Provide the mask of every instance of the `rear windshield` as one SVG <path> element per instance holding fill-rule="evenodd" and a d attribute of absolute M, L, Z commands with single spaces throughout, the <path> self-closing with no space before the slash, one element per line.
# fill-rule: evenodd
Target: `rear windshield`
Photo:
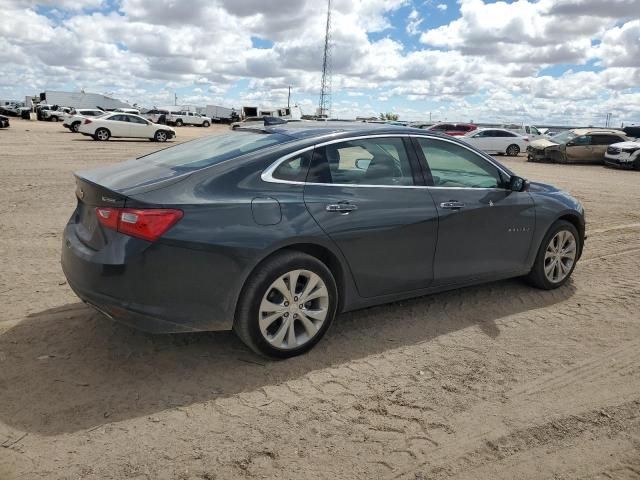
<path fill-rule="evenodd" d="M 278 144 L 295 140 L 295 138 L 276 133 L 265 134 L 249 132 L 236 132 L 228 134 L 209 136 L 204 138 L 188 142 L 153 153 L 140 158 L 144 162 L 169 168 L 173 170 L 192 171 L 207 167 L 215 164 Z"/>

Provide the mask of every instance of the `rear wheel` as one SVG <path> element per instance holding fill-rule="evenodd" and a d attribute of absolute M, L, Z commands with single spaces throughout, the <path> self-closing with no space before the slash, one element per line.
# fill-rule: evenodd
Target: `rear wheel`
<path fill-rule="evenodd" d="M 338 297 L 335 280 L 330 270 L 315 257 L 297 251 L 290 251 L 278 254 L 256 269 L 249 278 L 240 297 L 233 329 L 243 342 L 257 353 L 268 356 L 283 358 L 293 357 L 309 350 L 319 341 L 329 328 L 335 316 Z"/>
<path fill-rule="evenodd" d="M 154 136 L 154 140 L 157 142 L 166 142 L 168 138 L 168 136 L 167 132 L 162 130 L 157 130 Z"/>
<path fill-rule="evenodd" d="M 509 145 L 506 150 L 506 154 L 510 156 L 516 156 L 520 153 L 520 149 L 518 145 L 515 144 Z"/>
<path fill-rule="evenodd" d="M 568 281 L 575 267 L 580 249 L 580 238 L 577 230 L 572 223 L 562 220 L 558 220 L 551 227 L 545 236 L 541 244 L 532 269 L 526 279 L 535 287 L 548 290 L 560 287 Z"/>
<path fill-rule="evenodd" d="M 105 128 L 98 128 L 94 134 L 94 139 L 98 141 L 105 141 L 109 140 L 110 136 L 111 136 L 109 131 Z"/>
<path fill-rule="evenodd" d="M 175 124 L 177 125 L 175 126 L 182 127 L 183 125 L 183 121 L 181 119 L 177 119 L 179 120 L 176 120 Z"/>

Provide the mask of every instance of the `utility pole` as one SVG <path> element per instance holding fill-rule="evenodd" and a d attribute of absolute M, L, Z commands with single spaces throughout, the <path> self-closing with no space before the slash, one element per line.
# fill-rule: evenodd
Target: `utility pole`
<path fill-rule="evenodd" d="M 174 106 L 177 106 L 178 96 L 177 98 L 177 93 L 174 92 Z"/>
<path fill-rule="evenodd" d="M 328 5 L 327 9 L 327 13 L 324 50 L 322 71 L 321 90 L 319 102 L 318 115 L 322 117 L 329 117 L 331 108 L 331 78 L 332 74 L 331 69 L 331 43 L 330 39 L 331 31 L 331 0 L 327 0 Z"/>
<path fill-rule="evenodd" d="M 291 86 L 289 86 L 288 89 L 288 95 L 287 108 L 290 108 L 291 89 Z"/>

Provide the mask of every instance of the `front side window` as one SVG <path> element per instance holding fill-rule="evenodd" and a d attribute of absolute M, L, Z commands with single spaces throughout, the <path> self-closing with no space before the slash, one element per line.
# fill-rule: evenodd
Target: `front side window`
<path fill-rule="evenodd" d="M 114 115 L 108 118 L 107 119 L 107 120 L 114 121 L 128 122 L 128 120 L 127 115 Z"/>
<path fill-rule="evenodd" d="M 434 186 L 439 187 L 464 188 L 500 188 L 503 183 L 498 169 L 486 160 L 468 149 L 453 143 L 434 139 L 419 138 L 418 141 L 426 159 L 428 167 L 431 173 Z"/>
<path fill-rule="evenodd" d="M 591 143 L 592 137 L 589 135 L 582 135 L 584 136 L 579 136 L 576 138 L 572 140 L 573 145 L 580 146 L 587 146 L 593 144 Z"/>
<path fill-rule="evenodd" d="M 134 123 L 147 125 L 147 122 L 141 118 L 136 116 L 129 115 L 128 118 L 129 122 Z"/>
<path fill-rule="evenodd" d="M 531 133 L 535 135 L 540 135 L 540 134 L 539 130 L 535 127 L 531 127 Z"/>
<path fill-rule="evenodd" d="M 376 138 L 347 141 L 316 148 L 314 155 L 313 167 L 308 182 L 319 183 L 356 185 L 409 186 L 414 184 L 412 172 L 402 138 Z"/>

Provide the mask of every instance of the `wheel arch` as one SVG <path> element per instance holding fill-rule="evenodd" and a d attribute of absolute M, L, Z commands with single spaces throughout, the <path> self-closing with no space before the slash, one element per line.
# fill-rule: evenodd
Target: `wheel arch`
<path fill-rule="evenodd" d="M 566 212 L 557 218 L 553 223 L 562 220 L 566 221 L 570 223 L 575 227 L 578 232 L 580 236 L 579 243 L 578 259 L 581 257 L 584 245 L 585 235 L 585 227 L 584 222 L 581 221 L 579 215 L 573 212 Z"/>
<path fill-rule="evenodd" d="M 345 305 L 346 296 L 349 294 L 349 273 L 348 268 L 342 261 L 337 253 L 327 246 L 307 241 L 293 243 L 281 246 L 270 252 L 259 260 L 244 276 L 241 286 L 236 297 L 233 312 L 237 312 L 238 307 L 245 290 L 248 280 L 254 271 L 255 271 L 278 254 L 289 251 L 297 251 L 314 257 L 324 263 L 331 272 L 335 280 L 338 293 L 338 299 L 337 312 L 340 313 Z"/>

